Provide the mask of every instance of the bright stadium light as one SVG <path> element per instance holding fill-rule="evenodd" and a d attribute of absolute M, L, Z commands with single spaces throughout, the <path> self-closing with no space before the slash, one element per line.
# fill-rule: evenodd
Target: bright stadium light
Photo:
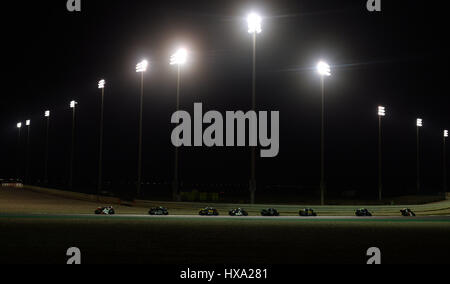
<path fill-rule="evenodd" d="M 321 181 L 320 185 L 321 197 L 321 205 L 325 205 L 325 193 L 326 189 L 325 172 L 325 77 L 331 76 L 331 69 L 330 65 L 323 61 L 320 61 L 317 65 L 317 71 L 321 78 L 321 90 L 322 100 L 321 121 L 322 119 L 321 128 Z"/>
<path fill-rule="evenodd" d="M 170 61 L 170 65 L 184 65 L 187 61 L 188 53 L 186 49 L 182 48 L 180 48 L 171 56 Z"/>
<path fill-rule="evenodd" d="M 322 61 L 318 63 L 317 68 L 318 73 L 322 76 L 331 76 L 331 70 L 330 65 L 325 62 Z"/>
<path fill-rule="evenodd" d="M 72 140 L 71 145 L 70 164 L 69 180 L 68 184 L 70 189 L 74 188 L 73 187 L 73 170 L 74 162 L 75 142 L 75 132 L 76 112 L 76 106 L 78 103 L 74 100 L 70 102 L 70 107 L 72 110 Z"/>
<path fill-rule="evenodd" d="M 448 192 L 447 179 L 447 164 L 446 143 L 446 139 L 447 141 L 449 131 L 448 130 L 444 130 L 443 135 L 443 149 L 442 153 L 443 157 L 442 162 L 443 160 L 442 166 L 443 164 L 443 192 Z"/>
<path fill-rule="evenodd" d="M 379 145 L 378 154 L 378 167 L 379 165 L 378 173 L 379 179 L 378 183 L 379 191 L 379 201 L 382 201 L 383 193 L 383 180 L 382 175 L 383 171 L 382 162 L 382 134 L 382 121 L 383 119 L 386 115 L 386 109 L 383 105 L 378 107 L 379 127 L 379 133 L 378 138 L 379 136 L 378 147 Z"/>
<path fill-rule="evenodd" d="M 419 195 L 421 188 L 421 167 L 420 162 L 421 158 L 420 147 L 420 128 L 424 127 L 423 126 L 423 119 L 419 118 L 416 120 L 417 132 L 417 152 L 416 150 L 417 158 L 416 156 L 417 162 L 417 192 Z"/>
<path fill-rule="evenodd" d="M 257 35 L 262 32 L 262 20 L 261 16 L 255 13 L 250 13 L 247 17 L 248 32 L 252 37 L 253 58 L 252 59 L 253 64 L 252 75 L 252 110 L 256 112 L 256 61 Z M 250 200 L 251 204 L 255 204 L 255 196 L 257 188 L 256 173 L 256 148 L 252 146 L 251 151 L 251 174 L 249 186 L 250 196 Z"/>
<path fill-rule="evenodd" d="M 423 120 L 419 118 L 418 120 L 417 118 L 417 124 L 416 122 L 417 127 L 423 127 Z"/>
<path fill-rule="evenodd" d="M 252 13 L 247 16 L 248 30 L 248 32 L 251 34 L 258 34 L 262 32 L 262 19 L 259 15 L 255 13 Z"/>
<path fill-rule="evenodd" d="M 21 149 L 21 133 L 22 123 L 20 122 L 18 122 L 16 126 L 17 126 L 18 133 L 17 148 L 17 153 L 19 153 Z M 20 177 L 20 165 L 21 167 L 20 159 L 20 155 L 17 155 L 16 162 L 16 177 L 19 181 Z"/>
<path fill-rule="evenodd" d="M 136 72 L 141 74 L 141 81 L 140 88 L 141 86 L 140 101 L 139 124 L 139 130 L 138 153 L 138 173 L 137 192 L 137 196 L 140 196 L 141 192 L 142 167 L 142 150 L 143 144 L 142 140 L 143 134 L 143 113 L 144 107 L 143 109 L 144 93 L 144 74 L 147 70 L 149 64 L 147 60 L 144 60 L 137 64 L 136 68 Z M 100 193 L 101 179 L 101 175 L 99 178 L 99 191 Z M 99 172 L 102 170 L 100 168 Z"/>
<path fill-rule="evenodd" d="M 97 192 L 97 196 L 99 196 L 102 189 L 103 164 L 103 144 L 104 122 L 104 103 L 105 85 L 106 83 L 104 79 L 103 79 L 98 82 L 98 87 L 101 91 L 101 110 L 100 129 L 99 150 L 99 164 L 98 177 Z"/>
<path fill-rule="evenodd" d="M 147 60 L 144 60 L 142 61 L 136 65 L 136 71 L 137 73 L 141 73 L 146 72 L 149 64 Z"/>
<path fill-rule="evenodd" d="M 25 163 L 26 161 L 25 170 L 25 182 L 28 183 L 29 181 L 29 174 L 30 156 L 30 136 L 31 120 L 29 119 L 27 120 L 26 120 L 25 124 L 27 127 L 27 131 L 26 146 L 26 150 L 25 155 L 26 153 L 26 158 Z"/>
<path fill-rule="evenodd" d="M 49 134 L 50 120 L 50 116 L 51 114 L 50 110 L 46 110 L 44 113 L 44 115 L 46 119 L 46 132 L 45 147 L 45 151 L 44 170 L 44 183 L 47 184 L 48 184 L 48 169 L 49 149 Z"/>
<path fill-rule="evenodd" d="M 183 48 L 179 48 L 170 58 L 170 65 L 177 65 L 177 90 L 176 99 L 177 103 L 176 108 L 177 112 L 180 108 L 180 103 L 181 81 L 181 76 L 182 70 L 181 66 L 187 62 L 188 56 L 188 51 Z M 173 191 L 173 197 L 174 201 L 180 201 L 179 188 L 179 182 L 178 153 L 178 149 L 176 146 L 175 150 L 174 167 L 174 179 L 172 187 Z"/>

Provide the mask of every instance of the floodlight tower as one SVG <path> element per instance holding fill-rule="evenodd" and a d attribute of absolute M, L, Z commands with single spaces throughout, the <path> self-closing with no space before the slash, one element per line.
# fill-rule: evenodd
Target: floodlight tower
<path fill-rule="evenodd" d="M 424 127 L 423 126 L 423 119 L 419 118 L 416 120 L 417 136 L 417 152 L 416 150 L 417 158 L 416 157 L 417 165 L 417 188 L 417 193 L 420 193 L 421 186 L 420 177 L 420 169 L 421 171 L 420 164 L 420 128 Z"/>
<path fill-rule="evenodd" d="M 22 123 L 20 122 L 16 124 L 18 131 L 17 154 L 16 161 L 16 177 L 19 181 L 20 177 L 20 151 L 21 133 Z"/>
<path fill-rule="evenodd" d="M 144 74 L 147 70 L 149 64 L 147 60 L 142 61 L 136 65 L 136 72 L 141 74 L 141 88 L 140 101 L 139 124 L 139 130 L 138 153 L 138 173 L 137 190 L 136 192 L 137 196 L 141 196 L 142 176 L 142 142 L 143 132 L 142 134 L 143 128 L 143 111 L 144 89 Z"/>
<path fill-rule="evenodd" d="M 383 186 L 382 181 L 382 120 L 386 115 L 386 108 L 382 106 L 378 106 L 379 130 L 379 141 L 378 145 L 379 145 L 378 149 L 379 157 L 379 180 L 378 184 L 379 188 L 379 201 L 382 201 Z"/>
<path fill-rule="evenodd" d="M 102 186 L 102 176 L 103 156 L 103 142 L 104 110 L 104 91 L 106 82 L 103 79 L 98 82 L 98 88 L 101 89 L 101 110 L 100 123 L 99 152 L 99 156 L 98 175 L 97 196 L 99 196 L 101 192 Z"/>
<path fill-rule="evenodd" d="M 44 183 L 47 184 L 48 184 L 48 166 L 49 148 L 49 133 L 50 115 L 51 114 L 50 110 L 48 110 L 44 112 L 44 117 L 45 117 L 47 122 L 46 125 L 46 136 L 45 149 L 44 168 Z"/>
<path fill-rule="evenodd" d="M 331 76 L 331 67 L 325 61 L 320 61 L 317 66 L 317 71 L 321 78 L 321 88 L 322 100 L 321 123 L 321 181 L 320 185 L 321 197 L 321 205 L 325 205 L 325 193 L 326 189 L 325 174 L 325 77 Z"/>
<path fill-rule="evenodd" d="M 180 48 L 170 57 L 170 65 L 177 65 L 177 86 L 176 109 L 177 113 L 180 108 L 180 101 L 181 79 L 181 66 L 187 63 L 188 56 L 188 52 L 185 48 Z M 178 149 L 179 148 L 175 147 L 174 160 L 174 170 L 173 193 L 173 197 L 174 201 L 179 201 L 179 170 L 178 166 L 179 162 L 179 154 Z"/>
<path fill-rule="evenodd" d="M 26 166 L 25 179 L 25 183 L 28 183 L 29 181 L 29 173 L 30 155 L 30 136 L 31 120 L 26 120 L 27 132 L 27 136 L 26 155 Z"/>
<path fill-rule="evenodd" d="M 447 187 L 447 169 L 446 150 L 446 141 L 449 136 L 449 132 L 448 130 L 444 130 L 443 137 L 443 185 L 444 193 L 447 192 L 448 188 Z"/>
<path fill-rule="evenodd" d="M 252 110 L 256 112 L 256 51 L 257 35 L 262 32 L 262 17 L 255 13 L 250 13 L 247 17 L 248 33 L 252 35 L 253 41 L 253 58 L 252 81 Z M 251 204 L 255 204 L 255 196 L 257 188 L 256 175 L 256 148 L 252 146 L 251 151 L 251 177 L 249 187 L 250 192 L 251 196 Z"/>
<path fill-rule="evenodd" d="M 70 103 L 70 107 L 72 110 L 72 137 L 71 146 L 70 163 L 69 182 L 69 188 L 72 189 L 73 187 L 73 172 L 74 154 L 75 134 L 75 126 L 76 110 L 76 106 L 79 104 L 75 101 L 71 101 Z"/>

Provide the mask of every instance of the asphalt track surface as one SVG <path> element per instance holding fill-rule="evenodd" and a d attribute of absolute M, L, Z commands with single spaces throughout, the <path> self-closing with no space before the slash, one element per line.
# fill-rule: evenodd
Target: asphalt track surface
<path fill-rule="evenodd" d="M 121 214 L 109 215 L 79 214 L 0 214 L 0 219 L 52 219 L 56 220 L 61 219 L 87 220 L 91 219 L 116 220 L 205 220 L 209 221 L 232 220 L 249 221 L 253 220 L 274 222 L 275 221 L 294 221 L 305 222 L 309 221 L 314 222 L 326 221 L 361 222 L 420 222 L 424 223 L 429 222 L 435 222 L 450 223 L 450 216 L 424 216 L 410 217 L 388 216 L 359 217 L 351 216 L 319 216 L 315 217 L 285 216 L 272 217 L 260 216 L 210 216 L 188 215 L 157 216 L 128 214 L 120 215 Z"/>
<path fill-rule="evenodd" d="M 0 196 L 0 263 L 51 263 L 62 264 L 67 261 L 66 250 L 71 247 L 77 247 L 82 251 L 82 263 L 94 263 L 119 264 L 126 263 L 197 265 L 211 264 L 252 265 L 258 267 L 275 264 L 347 264 L 364 264 L 368 261 L 367 250 L 372 247 L 377 247 L 382 251 L 382 263 L 450 263 L 450 217 L 447 213 L 448 203 L 425 205 L 419 217 L 400 217 L 397 208 L 382 210 L 378 207 L 372 208 L 383 214 L 393 212 L 392 216 L 357 217 L 353 216 L 324 216 L 307 218 L 296 216 L 264 217 L 256 216 L 242 217 L 232 217 L 225 215 L 214 217 L 185 214 L 166 216 L 146 216 L 147 208 L 117 208 L 118 215 L 110 216 L 98 216 L 89 213 L 97 204 L 58 198 L 20 191 L 11 192 L 3 191 Z M 290 212 L 290 208 L 281 208 L 280 212 Z M 348 212 L 355 209 L 349 206 Z M 427 216 L 430 211 L 434 216 Z M 176 212 L 185 212 L 180 209 Z"/>
<path fill-rule="evenodd" d="M 66 214 L 91 214 L 99 206 L 107 206 L 112 204 L 76 200 L 20 189 L 0 188 L 0 214 L 10 213 L 19 214 L 51 214 L 55 215 Z M 321 216 L 353 216 L 356 209 L 364 207 L 370 211 L 376 216 L 399 216 L 401 209 L 408 207 L 412 209 L 418 216 L 450 215 L 450 200 L 446 201 L 431 203 L 422 205 L 406 206 L 399 205 L 393 206 L 341 206 L 271 205 L 214 204 L 213 206 L 219 211 L 222 216 L 227 214 L 230 209 L 234 208 L 243 207 L 248 211 L 250 216 L 256 216 L 260 215 L 261 210 L 265 208 L 277 208 L 282 216 L 298 216 L 299 208 L 313 208 Z M 153 202 L 149 201 L 140 203 L 141 206 L 114 206 L 117 214 L 140 215 L 147 215 L 148 209 L 152 207 L 163 206 L 169 209 L 170 215 L 197 215 L 200 209 L 212 204 L 198 203 Z"/>

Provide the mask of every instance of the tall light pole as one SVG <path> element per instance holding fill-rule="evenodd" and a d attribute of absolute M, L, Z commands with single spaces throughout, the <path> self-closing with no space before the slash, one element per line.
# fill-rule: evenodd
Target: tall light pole
<path fill-rule="evenodd" d="M 382 201 L 383 186 L 382 181 L 382 131 L 382 118 L 386 116 L 386 108 L 382 106 L 378 106 L 379 129 L 379 133 L 378 150 L 378 156 L 379 156 L 378 160 L 379 170 L 378 169 L 379 177 L 378 183 L 379 195 L 379 201 Z"/>
<path fill-rule="evenodd" d="M 16 177 L 18 181 L 20 178 L 20 151 L 21 133 L 22 124 L 20 121 L 18 124 L 17 122 L 18 136 L 17 147 L 17 151 L 16 156 L 17 154 L 16 160 Z"/>
<path fill-rule="evenodd" d="M 31 120 L 26 120 L 27 132 L 27 137 L 26 156 L 26 168 L 25 179 L 25 183 L 28 183 L 29 181 L 29 173 L 30 155 L 30 134 Z"/>
<path fill-rule="evenodd" d="M 417 181 L 416 185 L 417 187 L 417 193 L 420 193 L 421 186 L 420 177 L 420 169 L 421 171 L 420 164 L 420 128 L 423 127 L 423 119 L 419 118 L 418 118 L 416 122 L 417 134 L 417 150 L 416 152 L 417 156 L 416 161 L 417 171 L 416 169 Z"/>
<path fill-rule="evenodd" d="M 447 169 L 446 150 L 446 141 L 449 136 L 449 132 L 448 130 L 444 130 L 443 141 L 443 185 L 444 193 L 447 192 L 448 188 L 447 187 Z"/>
<path fill-rule="evenodd" d="M 44 115 L 47 121 L 46 126 L 46 136 L 45 149 L 44 168 L 44 183 L 47 184 L 48 184 L 48 167 L 49 149 L 49 133 L 50 115 L 50 110 L 46 110 L 48 111 L 45 111 Z"/>
<path fill-rule="evenodd" d="M 260 34 L 262 31 L 262 18 L 258 14 L 252 13 L 247 16 L 248 33 L 252 35 L 253 41 L 253 58 L 252 81 L 252 110 L 256 112 L 256 48 L 257 34 Z M 252 146 L 251 151 L 251 176 L 249 186 L 251 204 L 255 204 L 255 196 L 257 188 L 256 175 L 256 148 Z"/>
<path fill-rule="evenodd" d="M 325 174 L 325 77 L 331 76 L 331 70 L 330 66 L 326 63 L 322 61 L 320 61 L 317 66 L 317 71 L 321 77 L 321 88 L 322 100 L 321 123 L 321 180 L 320 184 L 321 198 L 321 205 L 325 205 L 325 193 L 326 189 Z"/>
<path fill-rule="evenodd" d="M 70 103 L 70 107 L 72 110 L 72 137 L 71 146 L 70 163 L 69 182 L 69 188 L 72 189 L 73 187 L 73 172 L 74 154 L 75 134 L 75 123 L 76 107 L 78 103 L 75 101 L 71 101 Z"/>
<path fill-rule="evenodd" d="M 170 58 L 170 65 L 177 65 L 177 86 L 176 109 L 177 113 L 180 108 L 180 101 L 181 79 L 181 69 L 182 65 L 186 64 L 188 56 L 187 50 L 183 48 L 179 48 Z M 174 160 L 174 170 L 173 193 L 173 197 L 174 201 L 179 201 L 179 162 L 179 152 L 178 147 L 175 147 Z"/>
<path fill-rule="evenodd" d="M 141 84 L 140 103 L 139 130 L 138 153 L 138 171 L 137 192 L 137 196 L 141 196 L 142 176 L 142 140 L 143 135 L 142 131 L 143 127 L 143 110 L 144 88 L 144 74 L 147 70 L 148 66 L 148 60 L 144 60 L 142 61 L 136 65 L 136 72 L 141 74 Z"/>
<path fill-rule="evenodd" d="M 99 155 L 98 176 L 98 180 L 97 195 L 99 196 L 101 192 L 102 188 L 102 175 L 103 155 L 103 136 L 104 116 L 104 98 L 105 80 L 100 80 L 98 83 L 98 88 L 101 89 L 101 109 L 100 124 L 99 151 Z"/>

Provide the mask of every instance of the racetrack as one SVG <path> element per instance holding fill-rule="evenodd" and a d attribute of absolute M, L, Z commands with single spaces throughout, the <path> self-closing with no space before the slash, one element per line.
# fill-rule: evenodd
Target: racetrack
<path fill-rule="evenodd" d="M 43 214 L 90 214 L 99 206 L 107 206 L 111 204 L 77 200 L 35 192 L 30 190 L 6 188 L 0 188 L 0 213 Z M 282 216 L 298 216 L 299 209 L 304 208 L 313 208 L 321 216 L 353 216 L 356 209 L 363 207 L 367 208 L 376 216 L 399 216 L 401 209 L 408 207 L 412 209 L 418 216 L 425 216 L 450 215 L 450 200 L 440 202 L 432 203 L 423 205 L 405 206 L 400 205 L 392 206 L 312 206 L 303 205 L 301 206 L 289 205 L 253 205 L 231 204 L 214 204 L 214 207 L 218 209 L 221 215 L 226 215 L 230 209 L 234 208 L 243 207 L 249 212 L 250 216 L 259 216 L 262 208 L 276 207 Z M 140 202 L 138 206 L 114 206 L 118 214 L 133 215 L 147 215 L 149 208 L 159 206 L 163 206 L 169 209 L 171 215 L 197 215 L 199 210 L 212 204 L 200 203 L 151 202 Z"/>
<path fill-rule="evenodd" d="M 351 216 L 325 216 L 314 218 L 303 218 L 295 216 L 269 217 L 252 216 L 248 217 L 202 217 L 193 215 L 196 209 L 190 214 L 156 217 L 146 215 L 148 208 L 119 207 L 117 216 L 95 216 L 90 214 L 97 204 L 83 201 L 66 200 L 25 191 L 7 191 L 0 192 L 0 263 L 63 263 L 67 261 L 66 252 L 69 247 L 78 247 L 82 251 L 82 263 L 220 264 L 254 264 L 345 263 L 363 263 L 367 262 L 366 250 L 371 247 L 377 247 L 381 250 L 383 263 L 449 263 L 450 243 L 450 218 L 442 215 L 411 218 L 380 216 L 369 218 L 358 218 Z M 444 212 L 447 205 L 440 205 Z M 185 212 L 183 208 L 176 212 Z"/>
<path fill-rule="evenodd" d="M 270 217 L 260 216 L 210 216 L 188 215 L 156 216 L 127 214 L 106 216 L 104 215 L 82 214 L 0 214 L 0 219 L 14 219 L 61 220 L 95 220 L 138 221 L 173 220 L 177 221 L 181 220 L 206 220 L 225 221 L 229 220 L 250 221 L 265 221 L 272 222 L 276 221 L 309 222 L 324 222 L 328 221 L 339 222 L 386 222 L 409 223 L 418 223 L 435 222 L 450 223 L 450 216 L 429 216 L 407 217 L 393 217 L 383 216 L 365 217 L 343 216 L 327 216 L 311 217 L 289 216 Z"/>

